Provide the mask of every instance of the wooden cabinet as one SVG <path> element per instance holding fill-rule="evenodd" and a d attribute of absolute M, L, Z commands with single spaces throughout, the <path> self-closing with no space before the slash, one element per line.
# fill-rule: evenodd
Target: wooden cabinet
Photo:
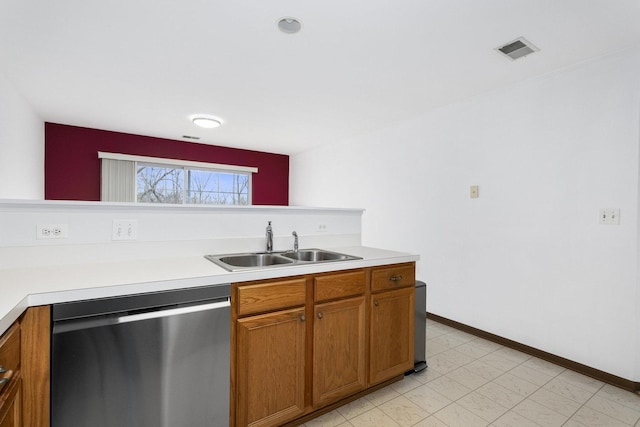
<path fill-rule="evenodd" d="M 372 295 L 370 310 L 370 356 L 369 379 L 370 384 L 377 384 L 407 371 L 413 367 L 414 361 L 414 289 L 410 287 Z"/>
<path fill-rule="evenodd" d="M 22 396 L 21 391 L 20 362 L 20 325 L 16 322 L 0 338 L 0 427 L 22 427 L 21 406 L 21 400 Z"/>
<path fill-rule="evenodd" d="M 7 385 L 0 396 L 0 427 L 22 427 L 21 404 L 22 395 L 21 391 L 22 385 L 20 376 L 16 376 Z"/>
<path fill-rule="evenodd" d="M 274 426 L 294 418 L 304 412 L 306 330 L 304 308 L 297 308 L 244 318 L 237 321 L 237 385 L 238 393 L 237 426 Z"/>
<path fill-rule="evenodd" d="M 50 426 L 50 371 L 51 361 L 50 356 L 51 340 L 51 309 L 49 305 L 43 306 L 29 307 L 19 320 L 21 332 L 21 364 L 22 398 L 22 422 L 24 427 L 37 427 Z"/>
<path fill-rule="evenodd" d="M 235 394 L 231 397 L 235 405 L 235 420 L 233 409 L 231 423 L 239 426 L 276 426 L 295 418 L 303 413 L 305 408 L 307 333 L 305 304 L 306 300 L 306 278 L 296 278 L 288 280 L 279 280 L 248 284 L 234 287 L 236 319 L 235 324 L 235 366 Z"/>
<path fill-rule="evenodd" d="M 399 379 L 413 364 L 414 287 L 415 283 L 414 263 L 395 265 L 234 284 L 232 288 L 232 339 L 231 412 L 230 423 L 231 427 L 296 425 L 313 416 L 314 411 L 326 410 L 366 392 L 368 387 Z"/>
<path fill-rule="evenodd" d="M 377 384 L 394 377 L 407 371 L 413 367 L 414 359 L 414 331 L 415 267 L 413 263 L 373 268 L 371 275 L 369 357 L 369 385 Z"/>
<path fill-rule="evenodd" d="M 313 406 L 319 408 L 365 388 L 366 384 L 365 368 L 366 329 L 365 320 L 365 271 L 326 275 L 315 279 L 314 288 L 315 299 L 320 301 L 354 295 L 361 296 L 314 304 L 313 354 Z"/>
<path fill-rule="evenodd" d="M 0 373 L 0 407 L 0 427 L 41 427 L 50 425 L 50 306 L 40 306 L 28 308 L 24 314 L 0 338 L 0 364 L 5 372 Z"/>

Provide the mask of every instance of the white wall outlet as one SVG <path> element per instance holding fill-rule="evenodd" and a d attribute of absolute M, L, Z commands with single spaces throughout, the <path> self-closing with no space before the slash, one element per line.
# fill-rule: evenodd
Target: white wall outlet
<path fill-rule="evenodd" d="M 327 224 L 323 223 L 318 223 L 317 225 L 316 232 L 327 232 L 328 230 Z"/>
<path fill-rule="evenodd" d="M 470 198 L 478 198 L 479 196 L 479 186 L 475 185 L 472 185 L 470 188 Z"/>
<path fill-rule="evenodd" d="M 38 239 L 64 239 L 68 237 L 68 224 L 37 224 L 36 237 Z"/>
<path fill-rule="evenodd" d="M 137 240 L 138 234 L 138 227 L 137 220 L 132 220 L 114 219 L 113 222 L 112 236 L 112 240 Z"/>
<path fill-rule="evenodd" d="M 599 211 L 599 223 L 601 224 L 616 225 L 620 225 L 620 209 L 616 208 L 601 208 Z"/>

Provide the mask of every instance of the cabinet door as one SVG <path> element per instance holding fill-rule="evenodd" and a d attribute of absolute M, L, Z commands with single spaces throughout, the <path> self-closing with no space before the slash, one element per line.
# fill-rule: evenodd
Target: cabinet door
<path fill-rule="evenodd" d="M 365 367 L 365 347 L 366 343 L 365 326 L 365 301 L 364 296 L 350 299 L 316 305 L 314 309 L 313 393 L 314 407 L 320 407 L 365 388 L 366 384 Z"/>
<path fill-rule="evenodd" d="M 237 350 L 236 354 L 237 402 L 236 425 L 240 427 L 249 426 L 274 426 L 279 425 L 301 414 L 304 409 L 305 375 L 305 308 L 299 308 L 260 315 L 237 320 Z"/>
<path fill-rule="evenodd" d="M 370 318 L 370 359 L 369 384 L 375 384 L 402 374 L 413 367 L 414 343 L 414 300 L 415 289 L 411 287 L 371 295 Z"/>
<path fill-rule="evenodd" d="M 11 381 L 12 383 L 5 388 L 0 396 L 0 427 L 22 427 L 21 414 L 21 379 L 13 377 Z"/>

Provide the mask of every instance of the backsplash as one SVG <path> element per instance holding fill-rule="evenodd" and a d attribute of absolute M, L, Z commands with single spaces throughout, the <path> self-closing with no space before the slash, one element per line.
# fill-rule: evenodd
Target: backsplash
<path fill-rule="evenodd" d="M 301 247 L 334 247 L 360 245 L 362 209 L 348 209 L 264 206 L 238 207 L 195 207 L 118 204 L 94 202 L 38 201 L 20 201 L 0 200 L 0 268 L 20 268 L 34 266 L 165 258 L 175 258 L 220 253 L 264 250 L 266 221 L 272 221 L 275 251 L 293 248 L 292 231 L 298 232 Z M 42 228 L 55 228 L 57 232 L 61 227 L 66 238 L 43 237 Z M 128 238 L 128 224 L 133 224 L 133 240 L 113 240 L 117 238 Z M 118 237 L 117 224 L 125 224 Z"/>

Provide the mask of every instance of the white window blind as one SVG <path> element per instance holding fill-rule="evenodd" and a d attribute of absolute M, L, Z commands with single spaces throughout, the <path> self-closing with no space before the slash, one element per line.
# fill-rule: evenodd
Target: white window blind
<path fill-rule="evenodd" d="M 136 202 L 136 177 L 135 162 L 131 161 L 103 158 L 101 162 L 101 200 L 108 202 Z"/>

